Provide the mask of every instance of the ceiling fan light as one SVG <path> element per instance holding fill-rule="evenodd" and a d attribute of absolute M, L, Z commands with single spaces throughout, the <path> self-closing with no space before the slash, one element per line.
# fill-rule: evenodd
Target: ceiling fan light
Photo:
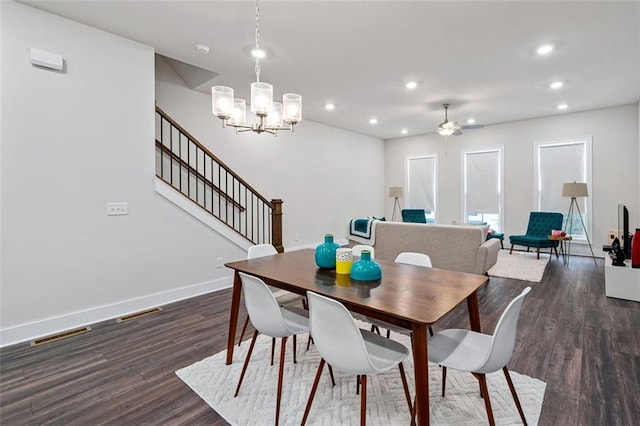
<path fill-rule="evenodd" d="M 443 136 L 451 136 L 456 130 L 454 129 L 440 128 L 438 131 L 439 134 Z"/>

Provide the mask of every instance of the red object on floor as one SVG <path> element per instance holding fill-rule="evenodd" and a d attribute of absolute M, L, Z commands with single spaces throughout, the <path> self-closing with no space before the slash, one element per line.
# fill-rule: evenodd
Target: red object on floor
<path fill-rule="evenodd" d="M 640 268 L 640 228 L 636 228 L 636 230 L 633 236 L 632 243 L 631 251 L 632 265 L 633 268 Z"/>

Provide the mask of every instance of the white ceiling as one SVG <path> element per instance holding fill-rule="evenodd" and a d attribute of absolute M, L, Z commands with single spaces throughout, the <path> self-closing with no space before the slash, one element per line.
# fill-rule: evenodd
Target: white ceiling
<path fill-rule="evenodd" d="M 471 117 L 485 125 L 640 102 L 640 2 L 514 1 L 280 1 L 264 0 L 260 2 L 261 44 L 269 55 L 262 63 L 262 80 L 274 84 L 274 97 L 290 91 L 303 95 L 303 118 L 385 139 L 400 137 L 401 128 L 409 129 L 409 136 L 433 130 L 443 119 L 442 102 L 452 103 L 448 118 L 462 122 Z M 218 73 L 210 83 L 234 87 L 237 97 L 248 99 L 249 85 L 255 78 L 253 60 L 248 53 L 254 44 L 255 8 L 254 1 L 134 1 L 130 0 L 44 1 L 23 0 L 24 3 L 154 47 L 157 53 Z M 534 47 L 544 42 L 555 42 L 556 50 L 546 57 L 536 56 Z M 195 52 L 195 43 L 208 44 L 212 50 L 208 56 Z M 411 79 L 420 82 L 419 87 L 411 92 L 400 84 Z M 547 85 L 558 78 L 566 83 L 561 90 L 551 90 Z M 334 112 L 323 109 L 326 102 L 336 103 Z M 570 106 L 563 113 L 556 108 L 562 101 Z M 379 119 L 376 125 L 368 124 L 371 117 Z"/>

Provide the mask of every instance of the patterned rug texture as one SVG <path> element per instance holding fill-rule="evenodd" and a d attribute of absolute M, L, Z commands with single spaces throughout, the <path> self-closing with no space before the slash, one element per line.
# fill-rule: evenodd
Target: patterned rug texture
<path fill-rule="evenodd" d="M 537 282 L 541 281 L 545 270 L 550 258 L 548 253 L 541 253 L 539 260 L 535 252 L 514 252 L 510 255 L 508 250 L 500 250 L 498 254 L 498 259 L 496 264 L 492 268 L 488 270 L 488 275 L 498 277 L 508 278 L 526 281 Z"/>
<path fill-rule="evenodd" d="M 225 365 L 226 350 L 177 371 L 177 375 L 210 406 L 232 425 L 270 425 L 274 424 L 280 344 L 278 340 L 274 365 L 270 366 L 271 338 L 259 335 L 238 397 L 233 397 L 250 341 L 244 341 L 241 347 L 235 347 L 233 365 Z M 430 415 L 432 425 L 470 425 L 487 424 L 486 411 L 477 380 L 470 374 L 449 369 L 447 376 L 446 398 L 441 398 L 442 372 L 438 365 L 429 365 Z M 287 343 L 280 419 L 282 425 L 300 425 L 320 358 L 314 346 L 305 352 L 307 335 L 300 335 L 298 339 L 297 364 L 292 364 L 292 338 Z M 360 398 L 356 393 L 356 378 L 334 370 L 336 386 L 332 388 L 330 377 L 325 366 L 307 424 L 314 425 L 359 425 Z M 394 368 L 387 373 L 369 376 L 367 382 L 367 424 L 372 425 L 397 425 L 410 423 L 410 414 L 406 402 L 398 369 Z M 488 386 L 495 419 L 498 425 L 522 424 L 502 371 L 488 375 Z M 539 418 L 546 386 L 545 382 L 514 372 L 510 372 L 529 425 L 536 425 Z M 413 362 L 410 356 L 404 363 L 412 399 L 414 395 Z M 392 332 L 392 338 L 410 347 L 409 337 Z M 358 322 L 365 329 L 366 324 Z"/>

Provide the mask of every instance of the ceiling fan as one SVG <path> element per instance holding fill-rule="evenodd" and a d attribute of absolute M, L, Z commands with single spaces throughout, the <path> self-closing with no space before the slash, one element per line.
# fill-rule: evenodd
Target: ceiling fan
<path fill-rule="evenodd" d="M 440 135 L 445 136 L 450 136 L 452 135 L 457 136 L 462 134 L 461 130 L 483 128 L 484 126 L 480 124 L 466 125 L 460 125 L 457 121 L 448 121 L 448 108 L 451 104 L 445 103 L 443 105 L 445 112 L 445 120 L 438 125 L 437 131 Z"/>

